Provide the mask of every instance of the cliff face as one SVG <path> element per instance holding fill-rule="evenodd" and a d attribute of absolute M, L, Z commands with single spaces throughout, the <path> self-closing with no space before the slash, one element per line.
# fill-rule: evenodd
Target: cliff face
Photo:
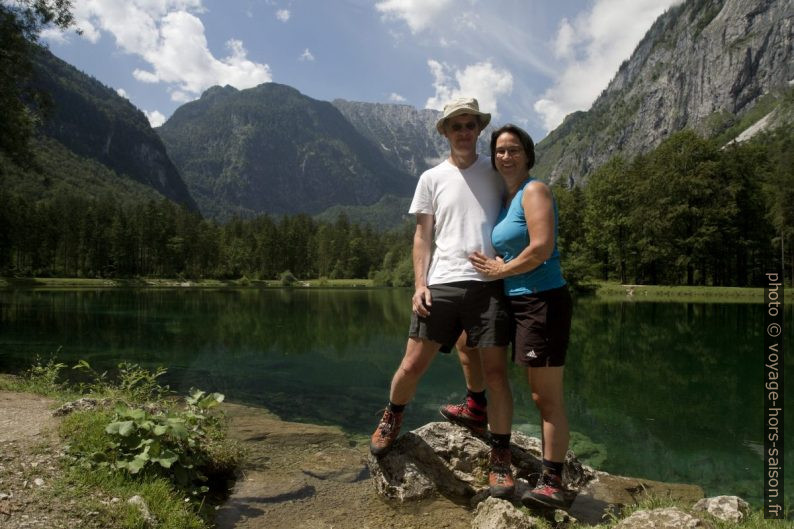
<path fill-rule="evenodd" d="M 736 124 L 762 100 L 773 110 L 777 105 L 768 103 L 770 99 L 782 101 L 794 76 L 794 3 L 789 0 L 689 0 L 667 12 L 658 19 L 589 111 L 571 114 L 538 145 L 537 175 L 555 180 L 579 181 L 616 153 L 629 157 L 648 151 L 672 133 L 685 128 L 693 128 L 704 135 L 716 135 Z M 789 122 L 789 117 L 776 115 L 775 124 Z"/>
<path fill-rule="evenodd" d="M 446 139 L 437 133 L 435 125 L 440 116 L 440 112 L 428 109 L 420 109 L 407 105 L 354 102 L 338 99 L 332 102 L 356 129 L 380 148 L 382 154 L 391 163 L 405 172 L 417 176 L 426 169 L 438 163 L 448 154 L 449 148 Z"/>
<path fill-rule="evenodd" d="M 53 112 L 41 125 L 40 134 L 53 140 L 80 157 L 96 162 L 117 174 L 123 186 L 126 178 L 154 190 L 161 195 L 194 210 L 198 209 L 179 173 L 166 152 L 165 147 L 143 113 L 111 89 L 59 59 L 46 50 L 42 48 L 35 59 L 35 82 L 52 96 Z M 86 179 L 85 190 L 90 191 L 91 183 Z"/>
<path fill-rule="evenodd" d="M 425 170 L 439 163 L 449 155 L 449 146 L 447 140 L 436 131 L 436 123 L 443 113 L 430 109 L 420 109 L 407 105 L 355 102 L 338 99 L 332 102 L 356 129 L 380 148 L 382 155 L 397 168 L 417 177 Z M 489 149 L 490 132 L 494 128 L 490 126 L 480 134 L 478 152 L 487 154 Z"/>

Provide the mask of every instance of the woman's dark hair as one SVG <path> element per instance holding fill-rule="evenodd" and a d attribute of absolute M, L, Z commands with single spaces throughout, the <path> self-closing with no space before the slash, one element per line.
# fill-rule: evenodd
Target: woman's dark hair
<path fill-rule="evenodd" d="M 496 169 L 495 158 L 496 143 L 499 136 L 504 133 L 510 133 L 515 135 L 519 140 L 525 151 L 528 160 L 527 167 L 528 172 L 534 166 L 535 158 L 534 147 L 534 143 L 529 134 L 521 128 L 513 124 L 507 124 L 492 132 L 491 136 L 490 147 L 491 163 L 493 168 Z"/>

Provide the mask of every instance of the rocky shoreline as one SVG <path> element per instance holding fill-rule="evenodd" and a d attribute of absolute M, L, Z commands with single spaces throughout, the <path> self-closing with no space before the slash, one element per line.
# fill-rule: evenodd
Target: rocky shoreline
<path fill-rule="evenodd" d="M 540 469 L 540 441 L 518 432 L 513 432 L 513 464 L 519 484 L 515 498 L 507 501 L 488 497 L 486 481 L 487 444 L 463 428 L 443 422 L 431 423 L 401 436 L 387 454 L 377 459 L 368 453 L 368 439 L 352 439 L 337 428 L 282 421 L 265 410 L 230 404 L 226 409 L 231 433 L 249 448 L 248 464 L 226 504 L 218 511 L 218 529 L 250 529 L 306 527 L 311 529 L 406 528 L 501 529 L 539 526 L 538 517 L 554 525 L 598 525 L 617 517 L 621 509 L 649 498 L 661 498 L 688 507 L 641 510 L 619 522 L 621 529 L 648 527 L 713 527 L 711 516 L 737 523 L 747 515 L 749 506 L 739 498 L 727 496 L 705 499 L 701 487 L 611 475 L 585 466 L 570 452 L 564 470 L 565 485 L 577 493 L 568 512 L 533 513 L 522 507 L 517 499 Z"/>
<path fill-rule="evenodd" d="M 617 524 L 621 529 L 645 527 L 713 527 L 717 518 L 739 523 L 747 514 L 747 504 L 735 497 L 704 499 L 700 487 L 609 475 L 583 465 L 570 453 L 563 473 L 568 487 L 578 492 L 568 512 L 536 513 L 523 508 L 519 502 L 489 498 L 485 484 L 486 444 L 460 427 L 445 423 L 432 423 L 402 435 L 389 454 L 378 459 L 369 455 L 367 440 L 352 438 L 336 427 L 288 422 L 261 408 L 226 403 L 221 407 L 227 418 L 229 435 L 243 443 L 248 456 L 228 499 L 217 508 L 215 521 L 217 529 L 384 529 L 389 528 L 438 529 L 488 529 L 602 524 L 615 519 L 620 509 L 652 496 L 672 500 L 685 508 L 671 507 L 637 511 Z M 53 415 L 54 401 L 34 395 L 0 391 L 0 526 L 7 529 L 74 527 L 95 527 L 90 522 L 95 513 L 77 512 L 72 504 L 59 502 L 51 487 L 58 481 L 60 448 L 54 431 L 59 419 Z M 539 440 L 515 432 L 513 447 L 514 468 L 520 487 L 530 486 L 533 474 L 539 470 Z"/>

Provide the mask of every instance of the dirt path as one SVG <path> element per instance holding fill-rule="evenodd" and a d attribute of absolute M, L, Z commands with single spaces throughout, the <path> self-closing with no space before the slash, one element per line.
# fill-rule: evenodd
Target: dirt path
<path fill-rule="evenodd" d="M 52 415 L 54 401 L 31 394 L 0 391 L 0 527 L 7 529 L 48 529 L 84 527 L 80 513 L 72 512 L 70 505 L 59 504 L 52 501 L 51 488 L 60 471 L 58 463 L 57 421 Z"/>

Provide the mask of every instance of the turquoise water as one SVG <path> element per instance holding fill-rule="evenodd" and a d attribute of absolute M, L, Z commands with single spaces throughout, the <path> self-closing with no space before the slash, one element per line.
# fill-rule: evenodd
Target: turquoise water
<path fill-rule="evenodd" d="M 70 365 L 83 358 L 99 369 L 112 368 L 122 360 L 169 368 L 165 381 L 179 391 L 193 387 L 225 393 L 232 400 L 265 406 L 285 419 L 339 425 L 353 433 L 369 435 L 387 398 L 390 379 L 402 355 L 410 312 L 410 291 L 398 289 L 323 290 L 8 290 L 0 291 L 0 372 L 18 372 L 28 367 L 37 354 L 46 359 L 57 350 L 57 359 Z M 708 494 L 739 494 L 759 506 L 762 494 L 763 348 L 763 304 L 736 304 L 604 302 L 587 298 L 576 301 L 566 378 L 566 395 L 576 452 L 601 470 L 652 479 L 700 484 Z M 460 400 L 465 390 L 455 355 L 439 355 L 421 384 L 405 418 L 408 429 L 438 418 L 437 409 L 441 403 Z M 521 370 L 510 371 L 516 402 L 515 428 L 537 434 L 537 418 Z M 794 489 L 793 446 L 787 447 L 788 497 Z M 786 343 L 792 344 L 794 313 L 789 305 L 785 313 Z M 790 344 L 785 364 L 792 385 L 792 357 Z M 787 408 L 793 409 L 789 390 Z"/>

